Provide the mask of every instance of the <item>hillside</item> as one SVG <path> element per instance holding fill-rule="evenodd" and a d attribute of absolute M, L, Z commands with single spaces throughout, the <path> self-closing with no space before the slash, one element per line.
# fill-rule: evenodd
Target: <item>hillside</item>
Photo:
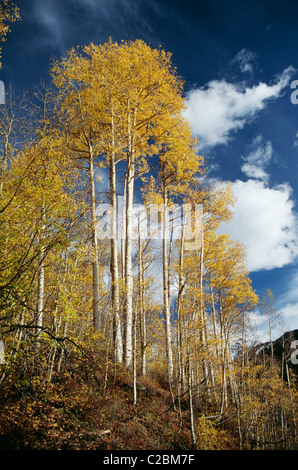
<path fill-rule="evenodd" d="M 234 196 L 230 182 L 207 178 L 208 171 L 189 123 L 185 120 L 183 81 L 178 75 L 170 54 L 159 47 L 154 49 L 143 40 L 115 42 L 111 39 L 102 45 L 91 44 L 69 50 L 66 57 L 52 63 L 50 70 L 51 84 L 29 97 L 33 101 L 18 118 L 20 123 L 30 122 L 27 137 L 19 143 L 22 132 L 14 126 L 15 118 L 4 113 L 0 121 L 9 155 L 5 155 L 0 166 L 0 339 L 1 343 L 0 406 L 0 450 L 203 450 L 296 449 L 297 393 L 293 371 L 289 369 L 289 350 L 281 351 L 279 342 L 274 348 L 275 359 L 271 360 L 267 345 L 260 346 L 258 355 L 242 339 L 236 361 L 233 353 L 234 337 L 246 338 L 254 309 L 263 304 L 269 313 L 274 311 L 274 295 L 268 288 L 261 304 L 250 279 L 245 245 L 219 229 L 233 217 Z"/>
<path fill-rule="evenodd" d="M 171 401 L 166 374 L 162 371 L 151 372 L 148 376 L 138 380 L 136 386 L 137 400 L 134 405 L 133 378 L 122 366 L 107 373 L 100 365 L 100 358 L 93 357 L 84 360 L 72 357 L 62 372 L 53 374 L 51 382 L 47 382 L 41 374 L 32 375 L 32 369 L 22 370 L 15 368 L 2 381 L 0 401 L 0 450 L 100 450 L 105 451 L 142 450 L 187 451 L 194 450 L 191 428 L 191 413 L 188 389 L 178 395 L 174 388 L 175 403 Z M 197 395 L 193 389 L 192 413 L 195 417 L 196 450 L 220 450 L 283 449 L 294 448 L 293 433 L 295 424 L 292 420 L 293 404 L 296 394 L 292 384 L 292 393 L 289 399 L 287 383 L 282 383 L 278 377 L 281 369 L 277 364 L 263 366 L 263 356 L 259 354 L 256 362 L 252 361 L 238 373 L 239 392 L 243 388 L 243 397 L 235 401 L 229 385 L 229 398 L 223 413 L 220 414 L 218 395 L 210 394 L 211 390 L 203 382 Z M 284 418 L 283 429 L 276 419 L 281 414 Z M 263 428 L 254 419 L 258 416 Z M 290 339 L 295 332 L 285 336 Z M 254 394 L 250 390 L 254 383 Z M 243 377 L 242 386 L 240 379 L 242 373 Z"/>
<path fill-rule="evenodd" d="M 92 376 L 92 372 L 83 369 L 74 373 L 68 373 L 47 385 L 40 383 L 36 377 L 29 383 L 18 386 L 8 380 L 0 399 L 0 450 L 170 450 L 192 450 L 192 444 L 190 432 L 189 413 L 187 396 L 181 397 L 181 414 L 180 418 L 177 408 L 178 402 L 173 406 L 165 383 L 160 378 L 144 379 L 137 385 L 138 403 L 133 407 L 133 387 L 131 378 L 122 372 L 105 388 L 101 386 L 98 379 Z M 196 449 L 231 449 L 238 444 L 232 430 L 217 428 L 206 422 L 197 427 L 201 438 Z"/>

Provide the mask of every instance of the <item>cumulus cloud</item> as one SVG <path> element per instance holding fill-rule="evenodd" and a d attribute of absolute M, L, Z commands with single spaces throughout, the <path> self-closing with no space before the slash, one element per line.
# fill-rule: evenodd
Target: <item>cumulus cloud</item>
<path fill-rule="evenodd" d="M 248 249 L 247 262 L 249 271 L 267 270 L 286 266 L 294 261 L 298 253 L 298 227 L 294 204 L 292 197 L 292 187 L 286 183 L 274 186 L 269 185 L 270 176 L 266 170 L 273 157 L 273 147 L 270 141 L 265 141 L 262 135 L 257 135 L 253 140 L 246 155 L 241 157 L 244 162 L 241 168 L 242 172 L 250 179 L 246 181 L 237 180 L 231 184 L 236 200 L 234 216 L 230 223 L 224 225 L 223 230 L 228 232 L 232 237 L 245 245 Z"/>
<path fill-rule="evenodd" d="M 241 129 L 265 107 L 268 100 L 278 98 L 284 89 L 288 84 L 295 69 L 291 65 L 281 73 L 273 84 L 269 85 L 262 82 L 255 86 L 251 87 L 246 86 L 242 83 L 229 83 L 225 80 L 212 80 L 203 87 L 189 91 L 186 96 L 186 106 L 185 117 L 189 121 L 195 135 L 199 137 L 201 147 L 211 147 L 220 144 L 227 144 L 233 133 Z"/>
<path fill-rule="evenodd" d="M 233 239 L 237 240 L 244 244 L 248 249 L 247 266 L 250 272 L 262 270 L 267 270 L 287 265 L 293 262 L 298 254 L 297 231 L 297 222 L 294 211 L 294 204 L 291 198 L 292 190 L 288 184 L 283 184 L 272 188 L 267 186 L 264 181 L 250 179 L 246 182 L 238 180 L 232 183 L 232 188 L 237 200 L 233 219 L 229 223 L 224 225 L 221 230 L 231 235 Z"/>

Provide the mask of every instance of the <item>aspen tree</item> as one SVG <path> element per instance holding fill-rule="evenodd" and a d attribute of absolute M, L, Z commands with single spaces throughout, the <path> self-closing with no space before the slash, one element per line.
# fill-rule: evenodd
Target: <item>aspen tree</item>
<path fill-rule="evenodd" d="M 272 329 L 275 325 L 278 318 L 278 314 L 275 310 L 274 306 L 275 304 L 275 300 L 272 291 L 269 289 L 267 289 L 262 298 L 260 305 L 263 312 L 268 318 L 269 334 L 270 343 L 271 357 L 271 363 L 273 363 L 274 355 L 274 349 L 272 335 Z"/>
<path fill-rule="evenodd" d="M 145 265 L 144 254 L 148 245 L 149 241 L 148 239 L 145 245 L 142 241 L 142 232 L 141 228 L 142 224 L 142 218 L 146 218 L 146 214 L 142 211 L 138 216 L 138 306 L 140 333 L 141 365 L 141 372 L 142 376 L 146 376 L 147 364 L 146 352 L 147 334 L 145 306 Z"/>
<path fill-rule="evenodd" d="M 96 98 L 88 101 L 88 120 L 92 115 L 92 122 L 97 124 L 97 128 L 104 126 L 111 130 L 111 99 L 113 104 L 113 115 L 117 120 L 117 126 L 114 126 L 118 158 L 125 158 L 127 165 L 125 245 L 125 270 L 126 292 L 125 315 L 125 350 L 124 354 L 126 367 L 130 368 L 132 363 L 132 305 L 133 285 L 132 260 L 132 213 L 135 175 L 135 168 L 138 161 L 154 154 L 161 144 L 161 129 L 173 115 L 180 113 L 184 106 L 181 91 L 182 86 L 171 64 L 170 55 L 159 49 L 152 49 L 142 41 L 115 43 L 110 41 L 102 46 L 91 45 L 83 49 L 84 59 L 73 50 L 60 66 L 56 64 L 52 71 L 56 85 L 61 88 L 68 82 L 68 96 L 65 102 L 71 106 L 71 93 L 75 94 L 70 85 L 73 79 L 78 85 L 84 83 L 86 96 Z M 100 137 L 104 140 L 108 134 L 106 133 Z M 147 68 L 142 67 L 146 60 Z M 102 151 L 106 150 L 103 144 Z"/>
<path fill-rule="evenodd" d="M 110 200 L 112 208 L 111 219 L 111 272 L 112 294 L 112 304 L 113 316 L 115 324 L 114 328 L 115 332 L 115 349 L 116 363 L 122 363 L 123 357 L 123 350 L 122 333 L 120 319 L 120 303 L 119 280 L 118 254 L 117 239 L 117 222 L 116 177 L 115 150 L 115 127 L 113 109 L 112 107 L 111 116 L 111 129 L 112 137 L 110 163 Z"/>
<path fill-rule="evenodd" d="M 130 368 L 131 360 L 131 344 L 132 304 L 133 283 L 132 264 L 132 213 L 135 171 L 138 158 L 152 154 L 160 143 L 160 130 L 165 121 L 172 113 L 176 113 L 182 109 L 181 97 L 177 93 L 180 89 L 180 83 L 172 72 L 169 57 L 165 55 L 163 51 L 150 50 L 144 43 L 138 41 L 134 44 L 124 44 L 124 58 L 131 69 L 127 70 L 124 66 L 124 76 L 129 75 L 129 87 L 122 96 L 127 96 L 126 103 L 123 100 L 124 112 L 126 104 L 127 124 L 127 176 L 126 199 L 126 219 L 125 223 L 126 233 L 125 261 L 126 291 L 126 303 L 125 346 L 126 366 Z M 144 72 L 141 63 L 147 56 L 148 71 Z M 154 140 L 154 145 L 149 142 Z"/>
<path fill-rule="evenodd" d="M 44 221 L 45 217 L 45 208 L 44 201 L 42 201 L 41 212 L 41 216 L 42 224 L 40 233 L 41 243 L 40 253 L 38 265 L 38 286 L 37 295 L 36 318 L 36 334 L 38 338 L 43 325 L 44 294 L 45 272 L 44 260 L 45 256 L 45 248 L 43 244 L 43 241 L 45 229 L 45 225 Z"/>
<path fill-rule="evenodd" d="M 217 336 L 216 313 L 215 308 L 214 297 L 211 284 L 208 273 L 205 269 L 205 265 L 204 258 L 209 259 L 210 253 L 210 238 L 218 227 L 221 221 L 227 221 L 231 215 L 231 208 L 233 204 L 231 189 L 229 185 L 217 185 L 215 187 L 200 177 L 187 186 L 187 193 L 184 201 L 193 207 L 199 204 L 203 206 L 204 211 L 201 227 L 201 242 L 196 251 L 192 251 L 186 252 L 185 261 L 185 283 L 187 295 L 192 296 L 196 311 L 196 317 L 197 327 L 195 333 L 196 340 L 198 344 L 197 350 L 200 351 L 200 356 L 197 357 L 195 371 L 196 382 L 199 384 L 200 380 L 199 367 L 202 367 L 205 387 L 207 395 L 217 401 L 216 389 L 215 387 L 216 365 L 219 357 L 216 353 L 218 350 L 219 342 Z M 201 387 L 197 386 L 196 393 L 199 398 L 200 391 Z M 208 305 L 211 305 L 211 315 L 208 309 Z M 211 357 L 214 349 L 215 355 Z"/>
<path fill-rule="evenodd" d="M 173 384 L 173 376 L 174 372 L 173 367 L 172 335 L 171 316 L 169 284 L 169 266 L 168 261 L 169 255 L 168 248 L 169 220 L 168 213 L 176 198 L 181 202 L 189 184 L 195 176 L 203 172 L 203 158 L 198 156 L 196 149 L 196 140 L 192 138 L 190 126 L 179 116 L 174 116 L 169 120 L 167 132 L 162 136 L 163 140 L 163 144 L 159 156 L 159 170 L 156 182 L 152 178 L 146 198 L 161 203 L 162 211 L 162 252 L 163 274 L 163 305 L 165 321 L 165 330 L 169 385 L 171 391 Z"/>
<path fill-rule="evenodd" d="M 43 326 L 43 318 L 45 287 L 45 266 L 46 248 L 44 245 L 44 239 L 46 235 L 45 231 L 46 227 L 46 206 L 48 202 L 46 196 L 41 195 L 41 206 L 40 210 L 41 228 L 39 233 L 40 243 L 40 253 L 38 263 L 38 284 L 37 295 L 36 318 L 36 335 L 38 339 Z M 38 94 L 39 104 L 41 108 L 41 112 L 38 112 L 37 105 L 35 109 L 36 117 L 37 121 L 36 138 L 39 143 L 40 147 L 39 151 L 44 153 L 43 165 L 45 166 L 45 179 L 47 175 L 47 165 L 46 158 L 52 159 L 49 155 L 51 151 L 51 147 L 53 144 L 47 135 L 49 121 L 50 119 L 50 110 L 55 104 L 55 97 L 53 97 L 49 90 L 45 89 Z"/>
<path fill-rule="evenodd" d="M 192 390 L 193 386 L 192 375 L 192 365 L 190 347 L 190 334 L 188 334 L 187 344 L 188 370 L 188 390 L 189 400 L 190 422 L 191 433 L 192 443 L 192 449 L 196 449 L 196 438 L 194 422 L 193 398 Z"/>
<path fill-rule="evenodd" d="M 257 303 L 257 297 L 251 287 L 251 283 L 245 265 L 245 251 L 241 244 L 235 242 L 226 235 L 222 235 L 218 236 L 214 234 L 210 237 L 206 251 L 205 264 L 206 270 L 210 277 L 210 285 L 212 288 L 212 297 L 213 311 L 217 303 L 216 321 L 218 325 L 220 343 L 221 371 L 221 400 L 220 414 L 222 414 L 227 398 L 227 376 L 229 357 L 229 338 L 235 328 L 242 326 L 243 316 L 246 312 L 251 310 Z"/>
<path fill-rule="evenodd" d="M 120 135 L 119 140 L 123 141 L 122 155 L 125 154 L 127 163 L 126 190 L 125 245 L 125 276 L 126 292 L 125 315 L 125 361 L 126 367 L 130 368 L 132 359 L 133 279 L 132 266 L 132 214 L 136 163 L 139 158 L 152 154 L 154 146 L 150 143 L 156 135 L 155 129 L 159 127 L 163 115 L 169 116 L 171 112 L 176 111 L 177 101 L 175 94 L 180 87 L 179 82 L 171 71 L 171 65 L 168 57 L 163 51 L 153 50 L 140 41 L 133 43 L 123 43 L 117 48 L 117 59 L 113 63 L 113 67 L 112 84 L 117 104 L 117 114 L 123 117 L 119 129 Z M 107 47 L 116 49 L 114 45 L 110 42 Z M 146 59 L 148 68 L 144 69 L 143 63 Z M 91 53 L 96 51 L 91 48 Z"/>
<path fill-rule="evenodd" d="M 49 255 L 58 249 L 63 249 L 68 243 L 68 233 L 74 221 L 77 206 L 74 198 L 73 173 L 56 142 L 45 137 L 34 144 L 29 145 L 11 160 L 9 169 L 6 173 L 6 183 L 3 189 L 3 203 L 8 197 L 11 201 L 0 217 L 0 221 L 7 220 L 6 230 L 1 222 L 0 238 L 4 234 L 8 242 L 0 243 L 1 263 L 1 270 L 0 289 L 2 293 L 2 312 L 8 312 L 7 320 L 12 326 L 21 325 L 15 329 L 20 333 L 14 337 L 17 350 L 21 347 L 21 339 L 24 333 L 22 328 L 29 324 L 36 336 L 38 346 L 42 338 L 42 333 L 47 321 L 45 302 L 46 296 L 50 289 L 47 285 Z"/>
<path fill-rule="evenodd" d="M 96 213 L 95 170 L 94 166 L 96 157 L 104 151 L 104 137 L 103 133 L 105 128 L 104 121 L 107 116 L 103 113 L 107 108 L 103 105 L 108 102 L 103 100 L 103 83 L 98 79 L 96 90 L 90 86 L 91 75 L 90 64 L 86 59 L 79 54 L 77 50 L 72 49 L 60 63 L 56 62 L 51 70 L 54 83 L 58 88 L 60 93 L 60 110 L 61 116 L 60 120 L 65 137 L 74 159 L 76 152 L 87 167 L 89 178 L 91 219 L 90 224 L 92 242 L 93 272 L 93 318 L 95 331 L 99 332 L 100 327 L 99 300 L 99 256 Z M 111 203 L 114 204 L 114 186 L 115 180 L 114 153 L 106 151 L 111 161 L 110 174 L 110 183 Z M 115 253 L 113 247 L 114 233 L 114 215 L 112 211 L 111 216 L 111 255 L 114 260 Z M 112 280 L 113 303 L 117 304 L 117 296 L 115 302 L 115 296 L 117 292 L 117 283 Z M 113 139 L 114 132 L 113 119 L 111 125 L 111 133 Z M 114 263 L 111 267 L 111 275 L 115 274 Z"/>
<path fill-rule="evenodd" d="M 183 358 L 183 350 L 182 346 L 183 342 L 182 333 L 182 321 L 181 317 L 182 313 L 182 307 L 183 293 L 185 285 L 184 276 L 184 251 L 185 229 L 185 224 L 183 224 L 181 236 L 180 240 L 179 255 L 178 293 L 177 298 L 177 318 L 176 322 L 177 338 L 177 364 L 178 372 L 177 370 L 178 390 L 178 406 L 180 425 L 180 430 L 182 426 L 181 397 L 182 391 L 184 387 Z"/>

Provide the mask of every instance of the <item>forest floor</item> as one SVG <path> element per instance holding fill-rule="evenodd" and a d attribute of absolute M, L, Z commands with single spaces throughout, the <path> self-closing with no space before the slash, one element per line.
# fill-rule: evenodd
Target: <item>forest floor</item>
<path fill-rule="evenodd" d="M 186 394 L 181 401 L 181 414 L 172 404 L 168 388 L 161 378 L 145 378 L 138 383 L 137 402 L 134 407 L 132 381 L 127 373 L 118 373 L 115 379 L 112 375 L 104 388 L 96 376 L 91 377 L 72 372 L 54 377 L 50 383 L 45 383 L 37 377 L 16 381 L 9 377 L 4 381 L 0 398 L 0 450 L 173 450 L 189 450 L 193 449 L 190 430 L 190 417 Z M 237 436 L 233 436 L 233 431 L 212 426 L 205 420 L 204 426 L 197 426 L 197 450 L 237 449 Z"/>

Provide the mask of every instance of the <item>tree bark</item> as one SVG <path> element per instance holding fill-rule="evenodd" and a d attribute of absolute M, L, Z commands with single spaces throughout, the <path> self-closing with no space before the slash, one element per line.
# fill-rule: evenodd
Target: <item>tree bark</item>
<path fill-rule="evenodd" d="M 190 423 L 191 432 L 192 444 L 192 449 L 196 450 L 196 439 L 194 421 L 193 399 L 192 394 L 192 372 L 190 352 L 190 346 L 189 342 L 190 338 L 190 333 L 188 336 L 187 344 L 188 364 L 188 379 L 189 399 Z"/>
<path fill-rule="evenodd" d="M 94 166 L 93 149 L 91 143 L 89 143 L 89 169 L 90 191 L 91 224 L 92 248 L 93 254 L 92 252 L 93 260 L 92 258 L 93 272 L 93 319 L 95 331 L 99 333 L 100 327 L 99 304 L 99 269 L 98 244 L 96 230 L 96 206 L 95 208 L 96 200 L 95 194 L 94 171 Z"/>
<path fill-rule="evenodd" d="M 111 219 L 111 230 L 110 234 L 111 252 L 111 285 L 113 320 L 114 326 L 113 331 L 114 337 L 114 341 L 115 363 L 122 363 L 123 359 L 123 353 L 122 334 L 120 318 L 120 307 L 119 284 L 118 254 L 117 237 L 117 207 L 116 184 L 116 175 L 115 156 L 114 147 L 115 143 L 114 138 L 114 118 L 112 112 L 112 123 L 111 127 L 112 133 L 112 150 L 110 160 L 110 203 L 112 208 Z"/>
<path fill-rule="evenodd" d="M 44 264 L 45 248 L 42 240 L 41 245 L 39 258 L 38 273 L 38 286 L 37 295 L 36 318 L 36 330 L 37 340 L 39 343 L 39 339 L 43 323 L 44 296 L 45 274 Z M 40 238 L 42 239 L 44 235 L 45 227 L 44 221 L 45 217 L 45 208 L 43 203 L 42 208 L 42 213 L 41 215 L 42 225 Z"/>
<path fill-rule="evenodd" d="M 167 191 L 164 187 L 163 196 L 164 201 L 163 204 L 163 236 L 162 247 L 163 269 L 163 301 L 164 305 L 165 327 L 166 343 L 166 347 L 168 370 L 168 376 L 171 395 L 172 394 L 173 376 L 173 364 L 172 343 L 171 320 L 170 310 L 169 287 L 169 278 L 168 255 L 168 206 Z"/>
<path fill-rule="evenodd" d="M 184 265 L 184 251 L 185 229 L 185 224 L 183 224 L 180 242 L 180 251 L 179 274 L 179 283 L 177 301 L 177 349 L 178 371 L 178 409 L 179 413 L 180 429 L 182 428 L 182 421 L 181 398 L 182 391 L 184 387 L 183 362 L 182 341 L 181 309 L 182 299 L 184 287 L 183 279 Z"/>
<path fill-rule="evenodd" d="M 146 323 L 144 303 L 145 301 L 144 288 L 145 290 L 144 283 L 144 270 L 143 249 L 141 235 L 141 230 L 140 215 L 139 217 L 138 225 L 139 245 L 139 252 L 138 256 L 139 266 L 138 272 L 139 280 L 139 313 L 141 345 L 141 370 L 142 376 L 146 376 Z"/>
<path fill-rule="evenodd" d="M 125 270 L 126 292 L 126 298 L 125 311 L 126 315 L 125 332 L 125 364 L 126 368 L 131 369 L 132 365 L 132 332 L 133 310 L 133 277 L 132 254 L 132 227 L 133 199 L 134 187 L 135 165 L 134 130 L 136 121 L 136 109 L 134 109 L 133 126 L 133 130 L 132 132 L 129 104 L 128 102 L 128 120 L 127 124 L 128 130 L 128 144 L 127 167 L 127 196 L 126 219 L 126 233 Z"/>

